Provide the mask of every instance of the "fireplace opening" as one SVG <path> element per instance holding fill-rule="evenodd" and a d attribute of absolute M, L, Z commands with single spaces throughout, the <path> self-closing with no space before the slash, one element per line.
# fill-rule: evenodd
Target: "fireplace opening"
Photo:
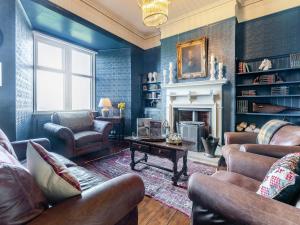
<path fill-rule="evenodd" d="M 193 151 L 204 151 L 204 148 L 202 144 L 201 137 L 207 138 L 211 131 L 212 120 L 211 115 L 211 109 L 205 109 L 203 108 L 199 109 L 177 108 L 173 112 L 174 118 L 173 123 L 173 127 L 176 128 L 176 132 L 180 133 L 184 140 L 191 141 L 195 143 L 195 148 L 191 149 Z"/>

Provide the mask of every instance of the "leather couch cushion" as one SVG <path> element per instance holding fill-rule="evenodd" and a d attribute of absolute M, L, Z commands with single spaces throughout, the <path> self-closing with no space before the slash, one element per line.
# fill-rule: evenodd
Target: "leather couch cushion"
<path fill-rule="evenodd" d="M 0 145 L 0 224 L 23 224 L 34 218 L 43 212 L 48 206 L 47 200 L 46 199 L 29 172 L 9 153 L 2 147 Z"/>
<path fill-rule="evenodd" d="M 237 173 L 224 171 L 219 171 L 212 175 L 212 176 L 218 179 L 219 180 L 236 185 L 243 188 L 253 192 L 256 192 L 261 184 L 262 183 L 254 179 L 241 175 Z"/>
<path fill-rule="evenodd" d="M 51 203 L 56 203 L 71 197 L 81 194 L 80 184 L 76 178 L 71 172 L 64 164 L 60 162 L 48 152 L 40 145 L 33 142 L 29 142 L 27 149 L 27 166 L 29 170 L 33 176 L 35 180 L 45 195 Z"/>
<path fill-rule="evenodd" d="M 225 159 L 227 163 L 228 162 L 227 160 L 229 156 L 229 153 L 232 151 L 240 151 L 240 149 L 241 145 L 239 144 L 231 144 L 227 145 L 224 145 L 221 150 L 222 154 L 222 155 Z"/>
<path fill-rule="evenodd" d="M 52 121 L 53 123 L 58 124 L 62 126 L 67 127 L 76 133 L 77 132 L 87 130 L 91 130 L 93 126 L 93 120 L 94 120 L 92 112 L 88 111 L 84 111 L 80 112 L 59 112 L 53 113 L 52 117 Z"/>
<path fill-rule="evenodd" d="M 95 131 L 83 131 L 74 134 L 75 142 L 77 147 L 82 147 L 92 143 L 101 142 L 103 139 L 103 135 Z"/>
<path fill-rule="evenodd" d="M 300 146 L 300 126 L 295 126 L 287 125 L 289 126 L 285 126 L 278 130 L 273 136 L 270 142 L 271 145 L 275 145 L 294 146 Z"/>
<path fill-rule="evenodd" d="M 7 151 L 11 154 L 17 159 L 17 157 L 13 148 L 8 138 L 4 132 L 0 129 L 0 145 Z"/>

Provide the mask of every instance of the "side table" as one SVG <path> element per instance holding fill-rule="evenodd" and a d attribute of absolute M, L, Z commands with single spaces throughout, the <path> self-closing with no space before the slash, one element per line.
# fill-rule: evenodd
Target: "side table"
<path fill-rule="evenodd" d="M 113 127 L 112 132 L 111 130 L 110 138 L 119 139 L 117 140 L 122 140 L 124 139 L 125 121 L 124 117 L 105 117 L 99 116 L 94 119 L 98 120 L 105 121 L 112 123 Z"/>

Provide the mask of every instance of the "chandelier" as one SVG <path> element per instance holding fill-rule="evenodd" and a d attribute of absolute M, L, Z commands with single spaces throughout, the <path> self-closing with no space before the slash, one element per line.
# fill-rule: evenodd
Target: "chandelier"
<path fill-rule="evenodd" d="M 153 27 L 157 27 L 167 22 L 168 18 L 168 8 L 170 1 L 171 0 L 138 0 L 139 5 L 142 9 L 143 19 L 143 21 L 146 26 Z"/>

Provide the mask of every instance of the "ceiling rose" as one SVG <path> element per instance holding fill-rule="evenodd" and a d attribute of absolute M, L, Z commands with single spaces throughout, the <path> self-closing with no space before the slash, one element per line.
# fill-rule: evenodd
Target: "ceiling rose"
<path fill-rule="evenodd" d="M 157 27 L 167 22 L 168 18 L 168 8 L 170 1 L 171 0 L 138 0 L 139 6 L 141 7 L 143 15 L 143 21 L 146 26 L 151 27 Z"/>

